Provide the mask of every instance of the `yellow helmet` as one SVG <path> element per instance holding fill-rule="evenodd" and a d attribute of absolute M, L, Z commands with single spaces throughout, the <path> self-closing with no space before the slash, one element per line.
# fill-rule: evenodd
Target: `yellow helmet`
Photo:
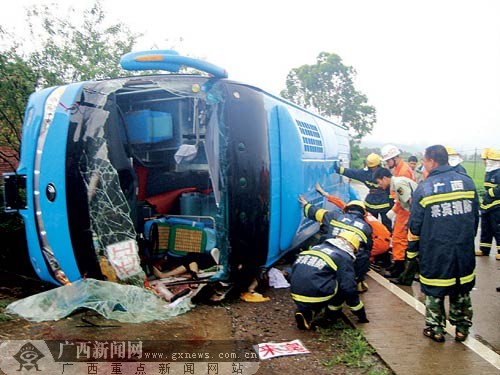
<path fill-rule="evenodd" d="M 489 155 L 490 148 L 487 148 L 483 149 L 483 150 L 481 154 L 481 158 L 483 159 L 487 159 L 488 157 L 488 153 Z"/>
<path fill-rule="evenodd" d="M 450 147 L 445 147 L 448 154 L 449 155 L 458 155 L 458 154 L 454 148 Z"/>
<path fill-rule="evenodd" d="M 344 211 L 346 211 L 350 208 L 348 207 L 358 207 L 362 209 L 364 215 L 365 212 L 366 214 L 366 206 L 364 202 L 359 200 L 352 200 L 345 205 Z"/>
<path fill-rule="evenodd" d="M 490 148 L 487 155 L 487 159 L 491 160 L 500 161 L 500 151 L 495 149 Z"/>
<path fill-rule="evenodd" d="M 366 166 L 370 168 L 371 167 L 375 167 L 381 164 L 381 156 L 375 153 L 372 153 L 368 155 L 366 159 Z"/>
<path fill-rule="evenodd" d="M 359 248 L 360 244 L 360 240 L 358 236 L 358 235 L 353 232 L 346 230 L 344 230 L 337 235 L 337 237 L 341 237 L 348 241 L 354 248 L 356 252 Z"/>

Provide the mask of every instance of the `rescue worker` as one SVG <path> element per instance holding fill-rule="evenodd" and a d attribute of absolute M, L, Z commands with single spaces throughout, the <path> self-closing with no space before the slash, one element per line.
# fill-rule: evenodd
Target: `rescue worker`
<path fill-rule="evenodd" d="M 456 326 L 455 340 L 464 341 L 467 337 L 472 321 L 472 308 L 470 294 L 475 282 L 475 269 L 474 244 L 479 218 L 479 203 L 474 183 L 470 177 L 454 170 L 448 163 L 448 153 L 443 145 L 435 145 L 427 148 L 425 152 L 423 162 L 429 174 L 427 179 L 420 183 L 413 195 L 409 225 L 410 248 L 414 249 L 415 257 L 419 258 L 421 290 L 425 295 L 426 314 L 425 319 L 426 327 L 423 331 L 424 335 L 439 343 L 445 341 L 446 316 L 444 302 L 445 296 L 449 296 L 450 303 L 449 314 L 450 323 Z"/>
<path fill-rule="evenodd" d="M 416 156 L 413 155 L 409 157 L 407 162 L 411 169 L 415 172 L 417 166 L 418 160 Z"/>
<path fill-rule="evenodd" d="M 390 197 L 389 190 L 385 190 L 378 187 L 373 177 L 373 175 L 377 169 L 381 168 L 381 158 L 378 154 L 372 153 L 367 156 L 365 163 L 366 167 L 363 169 L 354 169 L 342 167 L 335 163 L 334 168 L 335 172 L 350 178 L 363 182 L 369 190 L 365 198 L 365 202 L 366 210 L 376 217 L 379 218 L 389 231 L 392 231 L 392 222 L 386 217 L 386 213 L 391 209 L 394 203 L 393 199 Z"/>
<path fill-rule="evenodd" d="M 415 177 L 415 181 L 418 183 L 419 182 L 423 179 L 423 167 L 422 165 L 418 165 L 418 158 L 413 155 L 408 158 L 408 159 L 407 163 L 412 170 Z"/>
<path fill-rule="evenodd" d="M 391 218 L 395 217 L 392 238 L 392 246 L 393 264 L 384 276 L 390 278 L 398 278 L 405 269 L 405 261 L 406 251 L 408 244 L 407 234 L 408 230 L 407 224 L 410 213 L 410 209 L 412 193 L 417 188 L 417 183 L 412 179 L 405 177 L 399 177 L 393 176 L 389 169 L 385 168 L 381 168 L 374 175 L 375 179 L 381 188 L 390 188 L 392 192 L 396 195 L 397 200 L 393 208 L 388 212 L 387 216 Z"/>
<path fill-rule="evenodd" d="M 297 307 L 295 318 L 298 328 L 302 330 L 311 330 L 314 326 L 314 318 L 323 309 L 327 308 L 326 315 L 336 319 L 340 314 L 344 302 L 357 317 L 360 323 L 368 323 L 365 308 L 356 290 L 355 274 L 353 265 L 360 243 L 359 238 L 355 233 L 346 230 L 341 232 L 334 238 L 327 239 L 324 243 L 315 246 L 308 250 L 301 252 L 292 267 L 290 278 L 290 288 L 291 296 Z"/>
<path fill-rule="evenodd" d="M 413 171 L 409 165 L 399 156 L 401 152 L 395 145 L 389 144 L 382 147 L 381 152 L 381 159 L 386 163 L 386 167 L 392 170 L 392 174 L 397 177 L 406 177 L 415 181 L 416 181 Z"/>
<path fill-rule="evenodd" d="M 347 203 L 342 211 L 335 210 L 331 211 L 315 206 L 307 202 L 303 196 L 299 196 L 299 202 L 304 206 L 304 216 L 312 220 L 318 221 L 326 230 L 322 237 L 321 242 L 329 238 L 334 237 L 342 231 L 348 230 L 356 234 L 360 239 L 360 245 L 354 266 L 357 283 L 359 284 L 359 291 L 363 292 L 367 290 L 367 286 L 364 282 L 366 274 L 369 270 L 372 245 L 372 228 L 365 222 L 364 217 L 366 212 L 364 202 L 355 200 Z"/>
<path fill-rule="evenodd" d="M 369 224 L 372 230 L 372 247 L 369 260 L 373 267 L 379 267 L 374 264 L 378 262 L 383 266 L 387 267 L 386 265 L 390 264 L 390 258 L 389 251 L 391 244 L 391 233 L 380 221 L 368 212 L 366 212 L 363 219 Z M 346 205 L 344 201 L 327 193 L 317 182 L 315 188 L 322 196 L 326 197 L 329 202 L 334 204 L 342 210 L 345 210 Z M 367 284 L 363 281 L 358 282 L 358 292 L 363 292 L 368 290 Z"/>
<path fill-rule="evenodd" d="M 460 173 L 467 174 L 467 173 L 466 169 L 460 164 L 464 161 L 460 155 L 454 148 L 448 146 L 446 147 L 445 147 L 448 154 L 449 161 L 449 165 L 453 167 L 455 171 L 459 172 Z"/>
<path fill-rule="evenodd" d="M 396 278 L 400 276 L 404 269 L 405 254 L 407 246 L 407 223 L 409 216 L 409 211 L 402 208 L 401 204 L 397 200 L 393 208 L 386 214 L 392 221 L 395 217 L 392 235 L 392 246 L 393 264 L 388 270 L 387 276 Z M 386 164 L 386 168 L 390 169 L 395 177 L 404 177 L 416 181 L 413 171 L 410 167 L 400 156 L 401 152 L 399 148 L 392 144 L 387 144 L 381 148 L 382 159 Z M 392 194 L 395 194 L 395 190 L 392 190 Z"/>
<path fill-rule="evenodd" d="M 493 243 L 493 237 L 496 243 L 496 259 L 500 261 L 500 151 L 491 148 L 483 150 L 482 157 L 485 164 L 485 168 L 484 191 L 480 207 L 481 211 L 481 225 L 480 248 L 476 253 L 477 256 L 489 256 Z"/>

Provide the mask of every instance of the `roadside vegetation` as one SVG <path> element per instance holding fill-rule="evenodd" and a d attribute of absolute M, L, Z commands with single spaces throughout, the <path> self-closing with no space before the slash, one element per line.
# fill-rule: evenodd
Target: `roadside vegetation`
<path fill-rule="evenodd" d="M 480 197 L 484 191 L 484 187 L 483 187 L 485 172 L 485 168 L 484 164 L 482 160 L 468 160 L 461 163 L 467 171 L 468 175 L 472 178 L 474 182 L 479 195 Z"/>
<path fill-rule="evenodd" d="M 363 336 L 361 331 L 348 325 L 344 321 L 340 321 L 326 328 L 319 328 L 320 337 L 319 341 L 326 342 L 331 342 L 334 355 L 329 359 L 322 362 L 322 365 L 329 369 L 332 369 L 341 364 L 349 368 L 365 370 L 367 375 L 387 375 L 392 374 L 385 368 L 380 367 L 380 362 L 375 362 L 373 355 L 377 353 L 369 344 Z"/>

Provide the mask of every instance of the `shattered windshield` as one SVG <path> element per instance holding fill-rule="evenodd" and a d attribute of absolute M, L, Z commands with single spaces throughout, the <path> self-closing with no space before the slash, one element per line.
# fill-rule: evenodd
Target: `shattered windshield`
<path fill-rule="evenodd" d="M 67 151 L 68 206 L 71 232 L 78 264 L 83 273 L 95 274 L 100 272 L 108 280 L 121 280 L 131 284 L 142 285 L 145 276 L 141 262 L 144 251 L 151 251 L 152 244 L 143 245 L 137 238 L 148 238 L 149 234 L 145 232 L 145 224 L 150 217 L 165 215 L 195 218 L 214 231 L 220 197 L 219 184 L 220 174 L 218 161 L 219 103 L 212 99 L 207 101 L 207 87 L 203 86 L 205 79 L 186 77 L 174 79 L 167 76 L 151 76 L 86 83 L 71 120 Z M 201 201 L 199 211 L 188 199 L 187 192 L 197 192 Z M 92 270 L 89 260 L 89 243 L 93 246 L 93 257 L 99 268 Z"/>

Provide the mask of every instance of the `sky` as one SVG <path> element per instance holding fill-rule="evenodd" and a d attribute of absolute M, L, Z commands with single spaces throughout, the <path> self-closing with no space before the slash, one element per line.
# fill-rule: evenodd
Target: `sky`
<path fill-rule="evenodd" d="M 377 122 L 372 133 L 364 139 L 366 145 L 392 143 L 404 149 L 413 148 L 419 151 L 432 144 L 444 144 L 467 154 L 486 147 L 500 148 L 500 16 L 500 1 L 494 0 L 287 0 L 256 0 L 243 2 L 235 0 L 148 0 L 130 5 L 122 0 L 100 0 L 110 21 L 121 21 L 134 32 L 145 34 L 135 50 L 175 47 L 179 53 L 203 58 L 226 69 L 230 79 L 254 85 L 275 94 L 284 89 L 287 74 L 295 67 L 314 64 L 319 52 L 335 53 L 356 70 L 356 89 L 367 96 L 369 104 L 377 109 Z M 67 9 L 69 1 L 59 0 L 4 0 L 0 17 L 0 25 L 22 34 L 25 17 L 24 8 L 34 3 L 58 3 L 58 8 Z M 75 5 L 79 9 L 92 4 L 93 0 L 81 0 Z"/>

